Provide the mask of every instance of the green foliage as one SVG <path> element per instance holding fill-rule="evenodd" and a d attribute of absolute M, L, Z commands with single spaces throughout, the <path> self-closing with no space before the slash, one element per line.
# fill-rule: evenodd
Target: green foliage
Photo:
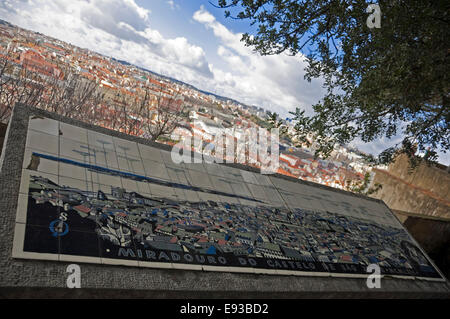
<path fill-rule="evenodd" d="M 274 112 L 274 113 L 269 112 L 268 114 L 267 125 L 267 129 L 270 130 L 276 127 L 279 131 L 279 136 L 282 137 L 291 139 L 288 133 L 288 129 L 286 125 L 284 125 L 282 121 L 278 119 L 278 114 Z"/>
<path fill-rule="evenodd" d="M 368 196 L 377 192 L 382 188 L 382 185 L 378 183 L 374 183 L 374 184 L 371 188 L 370 186 L 371 182 L 370 179 L 370 173 L 366 172 L 364 176 L 363 180 L 347 180 L 346 186 L 345 189 L 352 192 L 365 195 Z"/>
<path fill-rule="evenodd" d="M 325 156 L 329 155 L 335 143 L 346 144 L 358 137 L 364 142 L 371 142 L 383 137 L 390 138 L 399 134 L 405 137 L 403 141 L 372 159 L 375 163 L 389 163 L 399 152 L 409 154 L 413 161 L 419 160 L 414 155 L 416 151 L 425 152 L 424 161 L 436 161 L 436 151 L 448 151 L 450 147 L 450 108 L 449 103 L 450 63 L 450 28 L 449 24 L 450 2 L 441 0 L 428 1 L 418 0 L 378 0 L 381 11 L 381 28 L 370 28 L 366 25 L 368 1 L 322 0 L 313 1 L 273 0 L 219 0 L 216 5 L 226 9 L 225 16 L 248 21 L 257 28 L 255 34 L 244 34 L 242 38 L 246 45 L 263 55 L 287 53 L 293 55 L 302 53 L 308 61 L 305 79 L 322 78 L 326 92 L 324 97 L 313 106 L 314 116 L 307 116 L 299 108 L 293 114 L 297 124 L 295 129 L 300 140 L 313 131 L 320 145 L 317 152 Z"/>

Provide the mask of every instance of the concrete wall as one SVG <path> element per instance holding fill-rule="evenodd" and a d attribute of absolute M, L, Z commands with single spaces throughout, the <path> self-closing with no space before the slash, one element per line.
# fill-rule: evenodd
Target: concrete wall
<path fill-rule="evenodd" d="M 424 163 L 420 165 L 415 169 L 411 171 L 409 168 L 409 162 L 406 155 L 402 154 L 398 158 L 394 163 L 390 164 L 388 169 L 389 173 L 401 179 L 409 184 L 429 192 L 430 196 L 434 196 L 449 200 L 450 196 L 450 173 L 446 169 L 446 167 L 441 165 L 435 166 L 430 166 Z"/>
<path fill-rule="evenodd" d="M 444 218 L 450 221 L 450 174 L 446 169 L 435 167 L 430 167 L 425 164 L 420 165 L 414 171 L 410 172 L 408 168 L 408 160 L 406 156 L 400 156 L 394 163 L 390 165 L 388 171 L 380 170 L 375 170 L 374 183 L 380 183 L 383 188 L 371 196 L 374 198 L 381 199 L 392 209 L 409 212 L 421 215 Z"/>

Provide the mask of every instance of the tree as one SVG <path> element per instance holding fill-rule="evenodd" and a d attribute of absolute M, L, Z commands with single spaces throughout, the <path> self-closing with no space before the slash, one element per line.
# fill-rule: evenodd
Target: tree
<path fill-rule="evenodd" d="M 169 136 L 180 124 L 185 115 L 186 104 L 180 92 L 176 90 L 169 92 L 165 92 L 161 86 L 152 98 L 152 102 L 150 106 L 142 109 L 140 113 L 141 117 L 144 119 L 143 126 L 144 136 L 154 141 L 163 136 Z"/>
<path fill-rule="evenodd" d="M 95 109 L 103 99 L 104 95 L 100 90 L 97 83 L 74 72 L 68 67 L 62 67 L 62 72 L 63 76 L 61 79 L 54 77 L 47 77 L 43 82 L 47 89 L 46 91 L 45 102 L 41 103 L 41 108 L 57 113 L 61 115 L 85 121 L 88 121 L 91 119 L 85 115 L 92 113 L 93 109 Z"/>
<path fill-rule="evenodd" d="M 75 73 L 69 68 L 62 68 L 61 73 L 64 76 L 61 78 L 44 75 L 31 70 L 26 63 L 22 65 L 14 62 L 7 54 L 0 59 L 0 121 L 7 121 L 15 104 L 20 103 L 32 107 L 36 107 L 51 111 L 62 115 L 87 121 L 91 119 L 85 116 L 93 111 L 103 98 L 103 94 L 98 90 L 98 85 L 94 82 Z"/>
<path fill-rule="evenodd" d="M 42 100 L 46 87 L 42 82 L 42 78 L 38 73 L 31 71 L 25 66 L 20 65 L 16 63 L 6 55 L 0 58 L 0 122 L 7 122 L 11 114 L 13 108 L 16 103 L 20 103 L 35 107 L 39 106 Z"/>
<path fill-rule="evenodd" d="M 132 94 L 123 88 L 121 92 L 116 94 L 115 98 L 107 102 L 106 104 L 109 110 L 108 123 L 111 129 L 120 131 L 126 134 L 133 135 L 141 135 L 143 123 L 144 110 L 150 106 L 151 95 L 147 89 L 144 90 L 144 94 Z"/>
<path fill-rule="evenodd" d="M 381 28 L 369 28 L 367 21 L 369 17 L 367 1 L 323 0 L 312 1 L 274 0 L 218 0 L 217 7 L 226 8 L 225 16 L 248 21 L 257 27 L 255 34 L 245 33 L 242 38 L 246 45 L 263 55 L 287 53 L 292 55 L 304 54 L 307 62 L 305 78 L 310 81 L 314 78 L 322 78 L 326 92 L 324 97 L 313 106 L 314 115 L 308 116 L 299 108 L 293 113 L 296 124 L 296 135 L 301 140 L 305 140 L 308 133 L 313 132 L 320 143 L 315 154 L 328 156 L 336 143 L 346 144 L 358 137 L 364 142 L 370 142 L 385 136 L 389 138 L 401 133 L 404 138 L 402 142 L 384 151 L 376 158 L 369 158 L 376 163 L 389 163 L 397 152 L 407 153 L 414 159 L 414 146 L 420 152 L 426 152 L 425 159 L 431 161 L 436 160 L 438 151 L 448 152 L 450 145 L 450 108 L 449 103 L 450 63 L 450 33 L 449 18 L 450 6 L 449 1 L 379 0 Z"/>
<path fill-rule="evenodd" d="M 279 129 L 279 135 L 282 136 L 287 136 L 288 134 L 288 127 L 284 124 L 282 120 L 280 120 L 277 114 L 278 113 L 273 113 L 269 112 L 268 114 L 267 123 L 267 129 L 270 129 L 268 130 L 275 128 Z"/>
<path fill-rule="evenodd" d="M 345 190 L 369 196 L 369 195 L 374 194 L 379 190 L 382 189 L 382 185 L 379 183 L 375 183 L 371 187 L 372 182 L 371 180 L 371 176 L 369 172 L 366 172 L 363 179 L 361 180 L 356 179 L 346 180 L 346 185 L 345 183 L 344 188 Z"/>

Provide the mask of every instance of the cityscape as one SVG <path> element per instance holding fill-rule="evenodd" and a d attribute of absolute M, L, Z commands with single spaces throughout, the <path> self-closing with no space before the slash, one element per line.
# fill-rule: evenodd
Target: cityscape
<path fill-rule="evenodd" d="M 246 134 L 245 130 L 264 128 L 268 126 L 269 111 L 257 106 L 246 105 L 235 100 L 202 91 L 190 85 L 110 57 L 104 56 L 89 50 L 80 48 L 42 34 L 20 28 L 2 20 L 0 24 L 0 56 L 10 67 L 6 68 L 4 76 L 17 76 L 20 69 L 24 69 L 42 79 L 50 86 L 70 80 L 76 90 L 78 81 L 95 84 L 96 89 L 103 95 L 103 99 L 73 112 L 53 106 L 50 110 L 71 117 L 77 117 L 80 113 L 91 114 L 88 118 L 84 117 L 82 121 L 90 121 L 92 124 L 144 137 L 150 137 L 144 128 L 149 125 L 157 125 L 160 120 L 155 113 L 139 114 L 136 105 L 128 102 L 147 96 L 150 109 L 157 109 L 161 99 L 175 108 L 183 105 L 183 114 L 176 118 L 177 125 L 172 135 L 177 136 L 181 139 L 196 138 L 205 142 L 192 146 L 192 150 L 201 153 L 207 151 L 204 147 L 206 142 L 210 149 L 219 150 L 219 145 L 215 145 L 214 138 L 223 137 L 236 143 L 238 137 Z M 310 146 L 288 138 L 281 138 L 277 173 L 342 189 L 351 190 L 352 185 L 362 183 L 366 174 L 371 175 L 372 168 L 364 160 L 363 153 L 344 145 L 337 145 L 329 158 L 323 159 L 314 157 L 315 146 L 313 134 L 309 138 Z M 167 136 L 161 136 L 158 142 L 174 145 L 176 141 Z M 292 122 L 282 119 L 289 132 L 294 132 L 294 126 Z M 46 101 L 51 98 L 51 93 L 43 92 L 42 101 Z M 223 158 L 227 161 L 234 162 L 236 158 Z M 246 163 L 246 165 L 258 167 L 257 163 Z M 42 106 L 45 110 L 49 106 Z"/>

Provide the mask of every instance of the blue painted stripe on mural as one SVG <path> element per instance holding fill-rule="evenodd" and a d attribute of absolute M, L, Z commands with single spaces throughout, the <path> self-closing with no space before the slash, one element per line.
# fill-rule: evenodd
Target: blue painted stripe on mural
<path fill-rule="evenodd" d="M 261 202 L 253 198 L 212 190 L 202 188 L 194 186 L 171 182 L 169 182 L 149 177 L 132 173 L 116 170 L 100 166 L 89 164 L 79 162 L 74 160 L 33 152 L 32 155 L 36 156 L 50 160 L 64 163 L 85 168 L 97 172 L 128 178 L 135 180 L 144 181 L 168 187 L 172 187 L 213 194 L 231 197 L 240 198 L 252 201 Z"/>

